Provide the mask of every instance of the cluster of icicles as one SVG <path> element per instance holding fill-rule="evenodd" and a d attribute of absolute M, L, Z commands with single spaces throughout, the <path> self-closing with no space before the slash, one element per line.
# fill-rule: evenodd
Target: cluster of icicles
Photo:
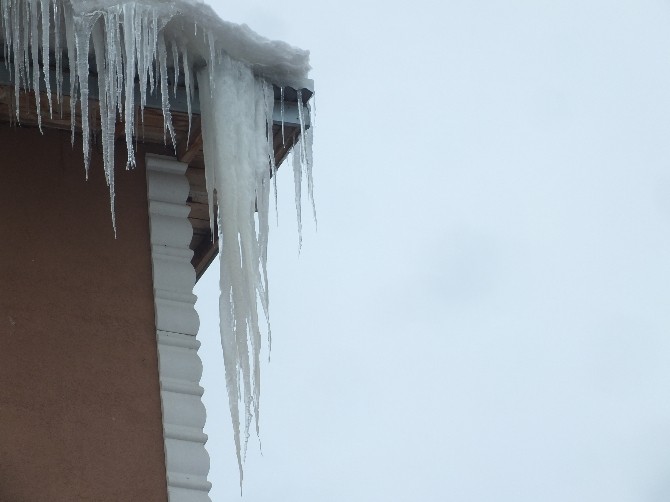
<path fill-rule="evenodd" d="M 110 194 L 112 219 L 114 227 L 114 144 L 117 119 L 123 120 L 127 150 L 127 168 L 135 167 L 134 139 L 137 107 L 142 118 L 148 95 L 160 92 L 166 141 L 168 136 L 176 149 L 169 99 L 171 77 L 175 96 L 181 71 L 186 93 L 190 132 L 192 102 L 196 76 L 198 82 L 211 223 L 218 219 L 221 266 L 220 321 L 227 389 L 242 483 L 242 460 L 253 421 L 258 434 L 261 334 L 258 311 L 263 310 L 270 339 L 266 266 L 270 185 L 275 169 L 272 139 L 274 98 L 272 83 L 254 73 L 248 64 L 232 59 L 218 43 L 215 33 L 191 23 L 189 28 L 165 29 L 170 22 L 178 22 L 180 11 L 170 2 L 121 2 L 53 0 L 0 0 L 0 28 L 4 41 L 4 59 L 13 79 L 16 101 L 16 118 L 19 122 L 19 96 L 21 89 L 34 90 L 39 127 L 41 131 L 41 92 L 46 95 L 50 117 L 57 106 L 62 107 L 64 95 L 69 97 L 73 141 L 76 127 L 76 103 L 80 103 L 84 166 L 87 174 L 90 162 L 89 55 L 93 54 L 98 77 L 98 93 L 104 170 Z M 302 139 L 293 148 L 293 161 L 299 229 L 301 181 L 306 174 L 310 196 L 312 191 L 311 160 L 312 128 L 306 128 L 303 107 L 298 105 Z M 214 214 L 214 200 L 218 203 L 218 214 Z"/>

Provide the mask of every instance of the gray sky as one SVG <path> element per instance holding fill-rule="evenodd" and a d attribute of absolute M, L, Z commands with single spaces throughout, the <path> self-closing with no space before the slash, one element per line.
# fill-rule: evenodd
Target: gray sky
<path fill-rule="evenodd" d="M 289 0 L 278 4 L 256 1 L 211 3 L 224 19 L 246 23 L 263 35 L 311 50 L 317 93 L 315 176 L 319 231 L 307 218 L 303 249 L 298 257 L 291 173 L 280 171 L 280 226 L 271 228 L 269 265 L 273 341 L 272 362 L 263 367 L 261 422 L 263 457 L 251 441 L 245 469 L 244 500 L 307 502 L 420 501 L 493 502 L 663 502 L 670 500 L 670 160 L 670 2 L 646 0 L 592 1 L 505 1 L 325 2 L 313 5 Z M 237 471 L 225 391 L 217 323 L 218 266 L 197 285 L 201 324 L 213 501 L 238 500 Z"/>

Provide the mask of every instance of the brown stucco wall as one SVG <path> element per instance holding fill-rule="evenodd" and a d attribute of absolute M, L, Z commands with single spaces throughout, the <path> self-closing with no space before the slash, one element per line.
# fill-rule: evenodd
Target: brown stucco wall
<path fill-rule="evenodd" d="M 0 501 L 23 502 L 50 501 L 167 501 L 157 362 L 145 173 L 140 151 L 135 172 L 116 165 L 116 213 L 118 237 L 115 241 L 110 218 L 108 194 L 98 148 L 94 147 L 89 181 L 85 182 L 80 139 L 72 149 L 68 132 L 49 130 L 42 137 L 36 129 L 0 126 Z M 117 158 L 125 160 L 123 148 L 117 147 Z"/>

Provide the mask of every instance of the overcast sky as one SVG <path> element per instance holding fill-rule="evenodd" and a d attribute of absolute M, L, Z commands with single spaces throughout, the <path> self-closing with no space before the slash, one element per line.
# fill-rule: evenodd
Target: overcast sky
<path fill-rule="evenodd" d="M 670 498 L 670 44 L 670 0 L 491 1 L 457 0 L 398 2 L 266 2 L 211 2 L 223 19 L 246 23 L 263 35 L 311 50 L 317 101 L 314 157 L 319 232 L 307 219 L 302 253 L 298 256 L 291 173 L 280 170 L 279 226 L 271 228 L 269 264 L 273 342 L 272 361 L 262 368 L 261 427 L 263 454 L 252 440 L 245 468 L 244 500 L 307 502 L 539 502 L 667 502 Z M 239 500 L 237 470 L 218 340 L 218 267 L 213 267 L 197 286 L 201 324 L 213 502 Z"/>

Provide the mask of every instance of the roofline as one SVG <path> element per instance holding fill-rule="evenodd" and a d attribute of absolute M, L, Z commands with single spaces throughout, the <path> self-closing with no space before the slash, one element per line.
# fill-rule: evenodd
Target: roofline
<path fill-rule="evenodd" d="M 297 90 L 301 90 L 303 104 L 307 103 L 314 93 L 314 80 L 306 78 L 296 79 L 289 85 L 284 86 L 284 106 L 283 123 L 290 125 L 300 125 L 297 102 Z M 169 99 L 171 111 L 188 113 L 186 90 L 181 84 L 177 88 L 176 97 L 173 93 Z M 8 66 L 0 58 L 0 85 L 14 86 L 14 79 Z M 282 123 L 280 87 L 274 84 L 275 104 L 273 115 L 274 122 L 278 124 Z M 94 73 L 89 73 L 89 99 L 99 100 L 98 76 Z M 159 94 L 156 92 L 152 94 L 147 93 L 145 108 L 162 109 L 162 102 Z M 200 103 L 196 85 L 191 101 L 191 111 L 193 115 L 200 115 Z M 69 78 L 65 78 L 70 72 L 63 68 L 62 89 L 63 96 L 71 96 Z M 56 91 L 56 70 L 49 69 L 52 96 Z M 140 92 L 138 83 L 135 87 L 135 102 L 139 104 Z M 40 92 L 46 92 L 47 90 L 44 79 L 40 79 Z M 308 122 L 305 126 L 309 127 L 309 114 L 302 114 Z M 32 89 L 22 86 L 20 91 L 32 91 Z"/>

